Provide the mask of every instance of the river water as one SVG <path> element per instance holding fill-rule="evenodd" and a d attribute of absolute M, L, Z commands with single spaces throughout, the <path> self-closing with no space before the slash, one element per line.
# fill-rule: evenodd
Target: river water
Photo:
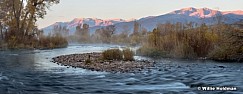
<path fill-rule="evenodd" d="M 0 51 L 0 94 L 71 94 L 84 94 L 82 93 L 95 94 L 99 93 L 108 94 L 162 94 L 166 93 L 173 94 L 183 94 L 214 93 L 225 93 L 234 94 L 243 93 L 243 73 L 242 75 L 243 67 L 242 69 L 243 63 L 229 63 L 217 62 L 206 60 L 185 60 L 165 59 L 161 58 L 152 60 L 156 61 L 156 67 L 141 73 L 112 73 L 91 71 L 79 68 L 70 68 L 50 62 L 52 57 L 68 54 L 95 52 L 100 52 L 106 49 L 120 47 L 116 45 L 71 45 L 66 48 L 47 50 L 31 50 Z M 203 86 L 216 87 L 234 87 L 238 89 L 234 91 L 207 91 L 199 90 L 197 89 Z M 136 56 L 136 59 L 152 59 Z"/>

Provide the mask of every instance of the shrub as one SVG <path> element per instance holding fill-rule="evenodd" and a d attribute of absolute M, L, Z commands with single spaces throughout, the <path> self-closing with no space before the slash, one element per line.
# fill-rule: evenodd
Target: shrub
<path fill-rule="evenodd" d="M 225 61 L 235 61 L 242 62 L 243 60 L 243 31 L 241 30 L 236 29 L 232 28 L 229 29 L 231 30 L 228 30 L 222 33 L 222 35 L 220 39 L 221 40 L 223 40 L 217 44 L 215 48 L 209 53 L 208 57 L 214 60 Z"/>
<path fill-rule="evenodd" d="M 91 60 L 90 59 L 86 59 L 85 62 L 85 64 L 91 64 Z"/>
<path fill-rule="evenodd" d="M 111 49 L 107 50 L 102 53 L 103 59 L 104 60 L 118 60 L 133 61 L 134 60 L 133 55 L 134 57 L 134 54 L 132 50 L 128 49 L 126 49 L 122 51 L 118 49 Z"/>
<path fill-rule="evenodd" d="M 44 36 L 40 37 L 39 42 L 38 48 L 58 48 L 67 47 L 68 43 L 67 39 L 59 34 L 55 34 L 57 35 L 54 35 L 50 36 L 52 35 Z"/>
<path fill-rule="evenodd" d="M 133 58 L 134 54 L 133 51 L 127 48 L 128 49 L 124 49 L 123 52 L 124 57 L 123 60 L 128 61 L 133 61 L 135 59 Z"/>
<path fill-rule="evenodd" d="M 111 49 L 104 51 L 102 54 L 104 60 L 122 60 L 122 55 L 123 57 L 122 51 L 121 51 L 118 49 Z"/>

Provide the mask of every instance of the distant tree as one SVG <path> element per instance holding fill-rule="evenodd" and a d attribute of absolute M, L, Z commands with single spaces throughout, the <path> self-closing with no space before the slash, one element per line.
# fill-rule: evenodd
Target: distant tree
<path fill-rule="evenodd" d="M 80 23 L 77 27 L 76 25 L 76 32 L 75 30 L 76 38 L 78 41 L 78 42 L 85 43 L 92 41 L 90 39 L 89 26 L 88 24 L 83 24 L 81 29 L 81 25 Z"/>
<path fill-rule="evenodd" d="M 61 36 L 66 37 L 68 36 L 69 30 L 68 31 L 67 26 L 63 26 L 58 25 L 54 26 L 54 27 L 52 31 L 54 35 L 55 34 L 59 33 Z"/>
<path fill-rule="evenodd" d="M 138 23 L 140 22 L 134 21 L 134 29 L 132 30 L 134 30 L 132 34 L 130 36 L 131 40 L 131 44 L 134 45 L 140 44 L 141 40 L 141 29 L 140 31 L 141 27 L 141 24 Z"/>
<path fill-rule="evenodd" d="M 146 28 L 142 28 L 141 31 L 141 35 L 146 36 L 148 32 Z"/>
<path fill-rule="evenodd" d="M 76 27 L 75 36 L 74 34 L 75 40 L 76 41 L 80 42 L 81 40 L 81 24 L 78 24 Z"/>
<path fill-rule="evenodd" d="M 101 33 L 102 35 L 102 29 L 96 29 L 95 33 L 92 35 L 93 42 L 99 43 L 102 42 Z"/>
<path fill-rule="evenodd" d="M 134 29 L 133 34 L 135 34 L 139 33 L 141 25 L 138 23 L 140 22 L 134 21 Z"/>
<path fill-rule="evenodd" d="M 89 25 L 87 24 L 83 24 L 83 28 L 81 30 L 81 40 L 86 43 L 90 41 L 89 27 Z"/>
<path fill-rule="evenodd" d="M 114 25 L 110 25 L 108 26 L 107 26 L 101 29 L 101 33 L 100 33 L 102 38 L 102 42 L 105 43 L 110 43 L 111 41 L 111 39 L 113 35 L 114 34 L 116 29 Z"/>
<path fill-rule="evenodd" d="M 115 36 L 112 37 L 115 37 L 111 40 L 115 41 L 115 43 L 123 44 L 128 43 L 129 43 L 129 36 L 128 38 L 129 34 L 129 31 L 128 26 L 123 26 L 123 28 L 121 29 L 123 29 L 121 33 Z"/>

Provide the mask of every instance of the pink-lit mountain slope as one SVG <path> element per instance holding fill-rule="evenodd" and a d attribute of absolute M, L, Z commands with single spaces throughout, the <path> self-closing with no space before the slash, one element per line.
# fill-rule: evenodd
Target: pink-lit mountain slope
<path fill-rule="evenodd" d="M 220 11 L 212 9 L 206 8 L 198 8 L 188 7 L 190 8 L 185 8 L 178 10 L 173 11 L 169 13 L 157 16 L 153 16 L 145 17 L 137 20 L 135 20 L 141 24 L 141 27 L 146 29 L 149 31 L 156 27 L 157 24 L 161 23 L 161 24 L 169 22 L 171 23 L 175 23 L 179 22 L 184 23 L 193 22 L 201 24 L 201 23 L 205 23 L 209 25 L 211 24 L 215 24 L 217 21 L 214 19 L 217 17 L 222 17 L 224 23 L 229 24 L 237 22 L 243 20 L 243 10 L 229 11 Z M 70 30 L 70 34 L 74 34 L 72 33 L 75 32 L 75 27 L 79 24 L 85 24 L 83 23 L 89 24 L 91 33 L 92 33 L 97 29 L 106 26 L 111 25 L 115 25 L 117 34 L 123 31 L 124 31 L 124 27 L 131 32 L 133 31 L 133 28 L 134 20 L 128 21 L 120 19 L 102 20 L 103 19 L 91 18 L 80 18 L 82 19 L 77 18 L 69 22 L 58 22 L 43 29 L 45 32 L 49 32 L 55 25 L 68 26 L 66 27 Z"/>

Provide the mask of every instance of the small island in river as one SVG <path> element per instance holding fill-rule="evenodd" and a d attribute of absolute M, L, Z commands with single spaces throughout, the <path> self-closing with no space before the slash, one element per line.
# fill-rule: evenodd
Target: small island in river
<path fill-rule="evenodd" d="M 76 68 L 81 68 L 90 70 L 95 71 L 109 72 L 116 73 L 118 72 L 123 73 L 133 73 L 140 72 L 144 69 L 146 69 L 150 68 L 154 66 L 154 62 L 151 62 L 147 60 L 139 60 L 141 61 L 135 60 L 130 61 L 128 60 L 106 60 L 102 59 L 102 53 L 98 53 L 92 52 L 94 53 L 75 54 L 58 56 L 53 58 L 52 57 L 53 61 L 52 62 L 66 66 L 68 66 Z"/>

